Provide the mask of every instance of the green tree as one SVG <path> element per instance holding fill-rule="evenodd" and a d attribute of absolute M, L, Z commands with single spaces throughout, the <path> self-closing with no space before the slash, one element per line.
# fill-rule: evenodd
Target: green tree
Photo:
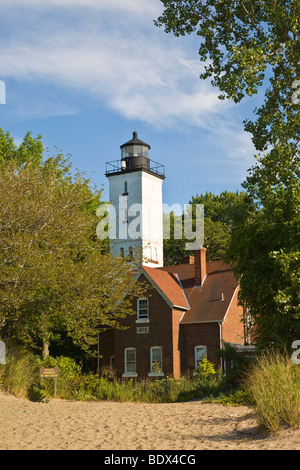
<path fill-rule="evenodd" d="M 172 32 L 177 36 L 194 33 L 198 35 L 200 44 L 199 55 L 204 64 L 204 71 L 200 77 L 211 80 L 212 85 L 219 88 L 221 99 L 229 98 L 238 104 L 245 95 L 251 96 L 264 89 L 264 103 L 254 110 L 255 120 L 244 119 L 245 130 L 251 133 L 253 142 L 258 152 L 257 163 L 249 171 L 249 175 L 243 185 L 250 203 L 243 206 L 244 212 L 239 210 L 234 220 L 228 257 L 234 264 L 235 271 L 241 282 L 241 302 L 247 305 L 254 320 L 259 341 L 263 347 L 272 344 L 281 347 L 290 345 L 300 334 L 299 291 L 299 226 L 299 192 L 300 160 L 299 156 L 300 124 L 299 102 L 297 98 L 299 94 L 300 63 L 299 58 L 300 42 L 299 29 L 300 3 L 296 0 L 199 0 L 161 0 L 166 9 L 156 22 L 158 26 L 165 25 L 165 32 Z"/>
<path fill-rule="evenodd" d="M 299 249 L 300 231 L 300 194 L 299 177 L 293 163 L 289 162 L 286 167 L 278 163 L 282 154 L 287 160 L 289 154 L 287 149 L 273 162 L 275 148 L 270 154 L 264 158 L 263 164 L 253 169 L 244 185 L 254 202 L 235 223 L 227 256 L 234 264 L 235 273 L 239 277 L 241 286 L 240 299 L 249 309 L 256 327 L 257 340 L 260 346 L 264 348 L 271 344 L 281 348 L 290 347 L 291 343 L 300 336 L 300 253 Z M 294 157 L 291 151 L 290 158 L 294 161 Z"/>
<path fill-rule="evenodd" d="M 204 204 L 204 247 L 207 248 L 207 260 L 212 261 L 218 259 L 225 259 L 227 250 L 229 248 L 233 223 L 238 213 L 246 202 L 245 193 L 243 192 L 235 192 L 223 191 L 218 195 L 208 192 L 199 195 L 193 196 L 190 202 L 191 205 L 200 204 Z"/>
<path fill-rule="evenodd" d="M 245 192 L 233 192 L 225 191 L 218 195 L 208 192 L 199 195 L 193 196 L 189 203 L 192 208 L 197 204 L 204 204 L 204 247 L 207 248 L 207 261 L 211 261 L 219 259 L 224 259 L 230 243 L 231 232 L 233 219 L 235 219 L 237 213 L 245 203 Z M 186 250 L 186 240 L 183 226 L 184 220 L 183 216 L 176 215 L 172 212 L 169 217 L 164 214 L 164 223 L 170 225 L 170 236 L 164 240 L 164 264 L 166 265 L 183 263 L 185 255 L 192 254 Z M 194 214 L 192 210 L 193 218 Z"/>
<path fill-rule="evenodd" d="M 164 25 L 166 33 L 172 32 L 177 36 L 196 33 L 200 41 L 199 56 L 204 65 L 204 72 L 200 75 L 201 79 L 211 79 L 211 83 L 221 91 L 220 99 L 230 98 L 237 103 L 246 95 L 251 96 L 257 93 L 262 85 L 266 86 L 264 104 L 255 110 L 256 122 L 245 121 L 246 129 L 252 133 L 255 146 L 259 150 L 266 149 L 269 144 L 274 145 L 284 139 L 298 140 L 300 119 L 296 104 L 292 103 L 292 86 L 295 80 L 300 78 L 299 51 L 300 47 L 299 30 L 300 3 L 296 0 L 161 0 L 165 8 L 163 13 L 155 23 L 159 26 Z"/>
<path fill-rule="evenodd" d="M 132 313 L 130 297 L 140 295 L 141 287 L 134 280 L 132 273 L 132 266 L 120 259 L 111 257 L 109 253 L 104 253 L 103 242 L 94 235 L 97 220 L 95 208 L 99 202 L 102 193 L 91 190 L 90 181 L 80 174 L 71 175 L 69 161 L 59 156 L 50 158 L 44 161 L 36 157 L 36 149 L 39 145 L 40 139 L 32 140 L 26 151 L 22 148 L 22 160 L 15 158 L 18 152 L 8 134 L 2 134 L 2 144 L 8 144 L 11 157 L 3 152 L 4 145 L 0 146 L 5 163 L 0 170 L 0 259 L 1 263 L 0 282 L 0 311 L 1 337 L 14 339 L 28 346 L 36 347 L 42 344 L 45 357 L 49 352 L 49 346 L 52 340 L 57 338 L 61 331 L 67 332 L 75 344 L 79 344 L 84 350 L 91 350 L 97 339 L 97 328 L 104 325 L 118 327 L 118 319 Z"/>
<path fill-rule="evenodd" d="M 164 265 L 182 264 L 184 262 L 184 258 L 187 254 L 185 246 L 186 242 L 184 235 L 183 228 L 183 217 L 180 215 L 175 215 L 173 211 L 169 214 L 163 214 L 164 234 Z"/>
<path fill-rule="evenodd" d="M 4 166 L 10 162 L 14 162 L 19 168 L 23 164 L 29 161 L 34 164 L 41 164 L 43 160 L 44 151 L 45 151 L 44 147 L 42 143 L 42 136 L 38 134 L 37 139 L 33 137 L 31 132 L 27 132 L 22 142 L 19 146 L 16 145 L 13 138 L 9 132 L 5 132 L 0 127 L 0 168 Z"/>

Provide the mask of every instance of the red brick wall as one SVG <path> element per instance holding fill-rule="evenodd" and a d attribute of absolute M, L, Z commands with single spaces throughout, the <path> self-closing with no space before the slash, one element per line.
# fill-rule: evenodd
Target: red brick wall
<path fill-rule="evenodd" d="M 173 335 L 173 377 L 175 378 L 179 378 L 181 374 L 181 362 L 180 339 L 180 320 L 182 316 L 183 312 L 179 310 L 173 310 L 173 319 L 172 323 Z"/>
<path fill-rule="evenodd" d="M 115 354 L 114 353 L 114 331 L 113 329 L 109 329 L 99 334 L 99 352 L 102 357 L 99 360 L 99 365 L 100 373 L 103 368 L 108 368 L 110 364 L 110 356 Z"/>
<path fill-rule="evenodd" d="M 131 347 L 136 348 L 136 369 L 138 374 L 138 378 L 147 378 L 150 371 L 150 348 L 154 346 L 158 346 L 162 347 L 162 353 L 163 371 L 165 376 L 173 376 L 175 370 L 175 375 L 180 376 L 180 355 L 178 345 L 179 327 L 178 323 L 183 312 L 175 310 L 173 313 L 171 308 L 157 291 L 149 284 L 149 288 L 148 293 L 144 296 L 149 298 L 149 322 L 136 323 L 137 314 L 128 316 L 119 323 L 123 326 L 128 328 L 124 330 L 114 330 L 114 354 L 115 374 L 120 379 L 125 370 L 124 357 L 125 348 Z M 140 326 L 149 326 L 149 333 L 138 334 L 136 328 Z M 136 298 L 133 302 L 133 308 L 136 312 L 137 304 Z M 140 280 L 146 280 L 145 276 L 141 276 Z M 107 361 L 108 354 L 105 355 Z M 171 335 L 174 331 L 174 336 Z"/>
<path fill-rule="evenodd" d="M 207 346 L 207 359 L 219 366 L 220 364 L 220 360 L 214 353 L 220 349 L 220 340 L 219 327 L 218 323 L 197 323 L 193 324 L 182 324 L 181 327 L 181 358 L 182 362 L 181 369 L 182 373 L 188 372 L 192 373 L 195 368 L 195 357 L 194 350 L 195 346 L 202 345 Z"/>

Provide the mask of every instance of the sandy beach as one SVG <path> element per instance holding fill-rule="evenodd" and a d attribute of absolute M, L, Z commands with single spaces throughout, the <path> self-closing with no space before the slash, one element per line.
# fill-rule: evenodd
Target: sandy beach
<path fill-rule="evenodd" d="M 9 395 L 0 392 L 0 450 L 203 450 L 300 450 L 300 431 L 283 430 L 278 436 L 271 436 L 260 432 L 251 409 L 247 407 L 229 407 L 217 404 L 205 404 L 199 401 L 169 404 L 154 404 L 99 402 L 78 402 L 52 399 L 47 403 L 36 403 Z"/>

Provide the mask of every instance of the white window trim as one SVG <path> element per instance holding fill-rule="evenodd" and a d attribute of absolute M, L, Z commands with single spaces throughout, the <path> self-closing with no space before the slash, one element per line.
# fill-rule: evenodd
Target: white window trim
<path fill-rule="evenodd" d="M 201 348 L 206 350 L 206 351 L 205 355 L 207 359 L 207 346 L 205 345 L 198 345 L 194 347 L 194 361 L 195 369 L 197 369 L 197 357 L 196 352 L 197 348 Z"/>
<path fill-rule="evenodd" d="M 161 367 L 162 371 L 160 372 L 149 372 L 148 375 L 150 377 L 164 376 L 163 368 L 163 364 L 162 347 L 160 346 L 154 346 L 150 348 L 150 368 L 152 371 L 152 364 L 153 360 L 152 359 L 153 349 L 160 349 L 161 353 Z"/>
<path fill-rule="evenodd" d="M 149 323 L 149 299 L 147 298 L 140 298 L 138 299 L 137 300 L 137 316 L 136 323 Z M 139 307 L 140 303 L 138 302 L 141 300 L 146 300 L 147 302 L 147 313 L 148 317 L 146 318 L 139 318 Z"/>
<path fill-rule="evenodd" d="M 124 368 L 125 370 L 123 374 L 122 373 L 122 377 L 136 377 L 139 375 L 135 372 L 128 372 L 127 369 L 127 351 L 132 350 L 134 350 L 135 352 L 135 366 L 136 368 L 136 348 L 132 347 L 126 347 L 124 351 Z"/>

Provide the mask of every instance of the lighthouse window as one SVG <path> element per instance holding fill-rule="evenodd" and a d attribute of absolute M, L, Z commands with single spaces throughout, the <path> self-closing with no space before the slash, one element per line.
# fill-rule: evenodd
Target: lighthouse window
<path fill-rule="evenodd" d="M 143 155 L 143 147 L 139 145 L 135 145 L 133 148 L 133 155 L 135 156 L 139 156 Z"/>
<path fill-rule="evenodd" d="M 124 258 L 124 248 L 120 248 L 120 254 L 121 258 Z"/>
<path fill-rule="evenodd" d="M 123 195 L 128 195 L 128 186 L 127 181 L 124 181 L 124 190 Z"/>

